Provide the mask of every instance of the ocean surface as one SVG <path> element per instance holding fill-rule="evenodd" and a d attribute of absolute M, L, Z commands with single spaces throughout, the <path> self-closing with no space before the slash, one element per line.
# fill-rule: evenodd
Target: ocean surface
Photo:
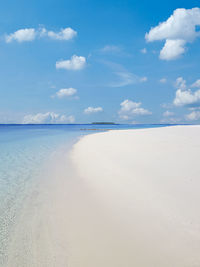
<path fill-rule="evenodd" d="M 64 144 L 67 150 L 83 135 L 95 133 L 101 130 L 116 129 L 114 130 L 125 129 L 132 129 L 145 128 L 160 127 L 164 125 L 97 125 L 85 124 L 83 125 L 0 125 L 0 266 L 2 266 L 6 260 L 6 251 L 12 236 L 12 232 L 16 221 L 24 204 L 34 182 L 39 179 L 41 170 L 48 158 L 56 149 Z"/>

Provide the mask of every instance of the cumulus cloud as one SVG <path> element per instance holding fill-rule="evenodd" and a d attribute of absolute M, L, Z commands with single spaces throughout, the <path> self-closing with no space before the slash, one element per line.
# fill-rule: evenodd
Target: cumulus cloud
<path fill-rule="evenodd" d="M 101 112 L 103 111 L 103 108 L 101 107 L 89 107 L 85 109 L 84 112 L 85 114 L 89 114 Z"/>
<path fill-rule="evenodd" d="M 192 111 L 192 112 L 186 115 L 186 119 L 191 121 L 198 120 L 200 119 L 200 111 Z"/>
<path fill-rule="evenodd" d="M 174 10 L 173 14 L 165 21 L 161 23 L 157 26 L 152 28 L 145 36 L 146 40 L 149 42 L 165 40 L 165 44 L 163 48 L 160 53 L 160 58 L 166 60 L 172 60 L 177 58 L 185 52 L 185 45 L 189 42 L 193 42 L 196 38 L 200 36 L 200 32 L 195 27 L 200 25 L 200 8 L 195 8 L 189 9 L 179 8 Z"/>
<path fill-rule="evenodd" d="M 182 77 L 178 77 L 180 78 L 177 78 L 175 85 L 178 89 L 177 89 L 175 97 L 173 102 L 175 106 L 181 106 L 196 107 L 200 106 L 200 89 L 193 91 L 189 88 L 187 88 L 186 82 Z"/>
<path fill-rule="evenodd" d="M 183 90 L 179 89 L 176 91 L 176 95 L 174 101 L 174 105 L 177 106 L 191 106 L 200 105 L 200 90 L 198 90 L 194 92 L 191 91 L 191 89 Z"/>
<path fill-rule="evenodd" d="M 162 78 L 158 81 L 163 84 L 167 82 L 167 79 L 166 78 Z"/>
<path fill-rule="evenodd" d="M 120 105 L 121 107 L 118 113 L 121 119 L 127 120 L 132 118 L 133 116 L 138 115 L 150 115 L 153 113 L 148 110 L 141 107 L 142 103 L 140 102 L 136 102 L 126 99 Z"/>
<path fill-rule="evenodd" d="M 25 124 L 60 124 L 73 123 L 75 120 L 74 116 L 70 115 L 71 116 L 62 115 L 64 114 L 59 114 L 52 112 L 48 112 L 44 113 L 31 114 L 24 116 L 22 123 Z"/>
<path fill-rule="evenodd" d="M 171 60 L 176 59 L 185 52 L 185 48 L 184 46 L 186 42 L 183 40 L 166 40 L 165 44 L 161 51 L 160 52 L 160 59 L 165 60 Z"/>
<path fill-rule="evenodd" d="M 22 29 L 15 31 L 15 32 L 8 35 L 6 35 L 5 39 L 7 43 L 9 43 L 13 41 L 16 41 L 22 43 L 20 42 L 24 42 L 33 41 L 36 37 L 36 32 L 34 28 L 25 28 L 27 29 Z"/>
<path fill-rule="evenodd" d="M 74 38 L 77 34 L 78 33 L 71 28 L 69 26 L 68 28 L 62 29 L 58 32 L 50 31 L 47 32 L 48 37 L 52 38 L 50 39 L 61 40 L 69 40 Z"/>
<path fill-rule="evenodd" d="M 58 69 L 75 70 L 79 70 L 84 68 L 86 64 L 86 58 L 82 56 L 73 55 L 71 58 L 72 59 L 66 60 L 61 60 L 56 62 L 56 68 Z"/>
<path fill-rule="evenodd" d="M 65 88 L 61 89 L 57 92 L 56 92 L 55 96 L 59 98 L 63 98 L 72 96 L 76 94 L 77 92 L 78 91 L 74 88 Z"/>
<path fill-rule="evenodd" d="M 13 33 L 9 34 L 5 36 L 5 41 L 8 43 L 15 41 L 19 42 L 32 41 L 37 38 L 48 37 L 51 39 L 58 40 L 69 40 L 73 38 L 77 35 L 77 32 L 71 28 L 70 27 L 62 29 L 59 32 L 49 31 L 45 28 L 44 27 L 37 29 L 33 28 L 29 28 L 21 29 L 18 30 Z"/>
<path fill-rule="evenodd" d="M 194 40 L 199 34 L 196 30 L 196 26 L 200 24 L 200 8 L 195 8 L 189 9 L 179 8 L 175 10 L 174 10 L 173 14 L 165 21 L 159 24 L 158 26 L 151 28 L 150 32 L 146 34 L 146 37 L 147 41 L 151 41 L 167 39 L 181 39 L 189 41 Z"/>
<path fill-rule="evenodd" d="M 167 112 L 166 110 L 163 114 L 164 117 L 169 117 L 174 115 L 174 113 L 167 110 Z"/>

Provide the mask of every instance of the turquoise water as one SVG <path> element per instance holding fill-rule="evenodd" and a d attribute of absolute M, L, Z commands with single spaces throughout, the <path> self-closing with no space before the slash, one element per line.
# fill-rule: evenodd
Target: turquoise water
<path fill-rule="evenodd" d="M 131 129 L 157 127 L 161 125 L 0 125 L 0 266 L 2 266 L 5 259 L 5 253 L 13 227 L 22 207 L 28 193 L 33 183 L 40 175 L 42 167 L 50 155 L 60 146 L 64 144 L 70 148 L 73 143 L 82 135 L 94 132 L 90 129 Z"/>

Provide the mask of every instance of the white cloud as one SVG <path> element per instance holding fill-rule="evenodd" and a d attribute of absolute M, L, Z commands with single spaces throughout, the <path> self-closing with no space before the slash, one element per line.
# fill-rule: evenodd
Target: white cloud
<path fill-rule="evenodd" d="M 45 29 L 47 28 L 41 27 L 37 30 L 37 33 L 40 38 L 43 37 L 47 36 L 47 32 L 49 32 Z"/>
<path fill-rule="evenodd" d="M 161 51 L 160 52 L 160 59 L 165 60 L 171 60 L 176 59 L 185 52 L 185 46 L 184 48 L 185 42 L 184 40 L 166 40 L 165 44 Z"/>
<path fill-rule="evenodd" d="M 200 33 L 196 32 L 195 26 L 200 25 L 200 8 L 195 8 L 189 9 L 179 8 L 175 10 L 174 10 L 173 14 L 165 21 L 159 24 L 158 26 L 151 28 L 150 32 L 146 34 L 146 38 L 149 42 L 151 41 L 169 39 L 181 39 L 190 41 L 195 39 L 199 34 Z"/>
<path fill-rule="evenodd" d="M 148 78 L 146 77 L 141 77 L 140 80 L 140 82 L 147 82 Z"/>
<path fill-rule="evenodd" d="M 185 45 L 189 42 L 193 42 L 196 38 L 200 36 L 199 30 L 196 30 L 196 26 L 200 25 L 200 8 L 196 8 L 188 9 L 180 8 L 175 10 L 174 10 L 173 14 L 165 21 L 161 23 L 157 26 L 152 28 L 145 36 L 146 40 L 150 42 L 161 40 L 165 40 L 165 44 L 163 48 L 160 53 L 160 59 L 170 60 L 175 59 L 185 52 Z"/>
<path fill-rule="evenodd" d="M 96 113 L 104 111 L 103 110 L 103 108 L 101 107 L 89 107 L 85 109 L 84 112 L 86 114 Z"/>
<path fill-rule="evenodd" d="M 195 80 L 197 81 L 195 82 L 190 86 L 194 88 L 196 88 L 194 87 L 200 88 L 200 79 L 197 79 L 199 80 Z"/>
<path fill-rule="evenodd" d="M 6 35 L 5 39 L 7 43 L 9 43 L 13 41 L 22 42 L 29 41 L 33 41 L 36 37 L 36 33 L 35 29 L 31 28 L 26 28 L 28 29 L 22 29 L 18 30 L 13 33 L 9 34 L 11 35 Z"/>
<path fill-rule="evenodd" d="M 175 86 L 176 87 L 178 88 L 176 92 L 176 94 L 173 103 L 176 106 L 187 106 L 189 107 L 200 106 L 200 89 L 197 90 L 193 92 L 190 88 L 187 88 L 186 81 L 181 77 L 180 77 L 176 79 Z"/>
<path fill-rule="evenodd" d="M 167 79 L 166 78 L 162 78 L 158 81 L 163 84 L 167 82 Z"/>
<path fill-rule="evenodd" d="M 19 42 L 32 41 L 36 39 L 37 38 L 48 37 L 55 40 L 69 40 L 73 38 L 77 35 L 77 32 L 73 30 L 73 29 L 69 27 L 64 29 L 61 29 L 59 32 L 49 31 L 45 28 L 44 27 L 37 29 L 32 28 L 20 29 L 16 31 L 15 32 L 5 36 L 5 41 L 8 43 L 15 41 Z"/>
<path fill-rule="evenodd" d="M 121 108 L 121 110 L 119 111 L 123 112 L 127 112 L 132 111 L 132 110 L 140 107 L 141 106 L 141 102 L 134 102 L 130 100 L 126 99 L 128 100 L 125 100 L 120 104 Z"/>
<path fill-rule="evenodd" d="M 200 111 L 194 111 L 186 115 L 186 119 L 189 120 L 199 120 L 200 118 Z"/>
<path fill-rule="evenodd" d="M 58 92 L 57 91 L 55 96 L 57 96 L 59 98 L 63 98 L 72 96 L 76 94 L 77 92 L 78 91 L 74 88 L 62 88 L 64 89 L 60 89 Z"/>
<path fill-rule="evenodd" d="M 38 113 L 33 115 L 31 114 L 24 116 L 23 122 L 21 123 L 26 124 L 57 124 L 62 123 L 60 124 L 69 123 L 73 123 L 75 120 L 74 116 L 71 115 L 69 116 L 64 115 L 55 113 L 53 112 L 48 112 L 44 113 Z"/>
<path fill-rule="evenodd" d="M 191 106 L 200 105 L 200 90 L 193 92 L 189 89 L 185 90 L 178 89 L 176 92 L 176 94 L 175 98 L 173 102 L 175 106 Z"/>
<path fill-rule="evenodd" d="M 77 32 L 72 29 L 73 28 L 67 27 L 69 28 L 62 29 L 58 32 L 50 31 L 47 32 L 48 37 L 56 40 L 69 40 L 73 38 L 77 35 Z"/>
<path fill-rule="evenodd" d="M 61 60 L 56 62 L 56 68 L 58 69 L 75 70 L 79 70 L 84 68 L 86 64 L 86 58 L 82 56 L 73 55 L 71 58 L 72 59 L 66 60 Z"/>
<path fill-rule="evenodd" d="M 186 89 L 187 85 L 186 87 L 186 79 L 185 81 L 182 77 L 178 77 L 176 80 L 175 85 L 175 87 L 182 90 Z"/>
<path fill-rule="evenodd" d="M 174 115 L 174 113 L 167 110 L 167 112 L 166 110 L 163 114 L 164 117 L 169 117 Z"/>
<path fill-rule="evenodd" d="M 148 110 L 141 107 L 142 103 L 140 102 L 134 102 L 130 100 L 126 99 L 120 105 L 121 107 L 118 113 L 121 119 L 127 120 L 132 118 L 135 115 L 150 115 L 153 113 L 149 111 Z"/>
<path fill-rule="evenodd" d="M 146 54 L 147 53 L 147 49 L 145 48 L 144 48 L 140 50 L 141 53 Z"/>
<path fill-rule="evenodd" d="M 61 123 L 65 124 L 69 123 L 70 124 L 75 122 L 75 117 L 72 115 L 66 116 L 68 115 L 60 115 L 60 117 L 57 121 L 57 123 Z"/>

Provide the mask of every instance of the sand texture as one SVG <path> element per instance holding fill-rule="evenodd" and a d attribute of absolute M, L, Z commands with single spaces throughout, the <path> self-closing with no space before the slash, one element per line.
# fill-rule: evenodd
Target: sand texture
<path fill-rule="evenodd" d="M 200 126 L 177 126 L 151 129 L 113 131 L 88 135 L 75 144 L 71 152 L 67 154 L 64 148 L 53 155 L 43 173 L 43 177 L 27 199 L 26 205 L 22 208 L 21 215 L 10 242 L 7 267 L 131 267 L 200 267 Z"/>

